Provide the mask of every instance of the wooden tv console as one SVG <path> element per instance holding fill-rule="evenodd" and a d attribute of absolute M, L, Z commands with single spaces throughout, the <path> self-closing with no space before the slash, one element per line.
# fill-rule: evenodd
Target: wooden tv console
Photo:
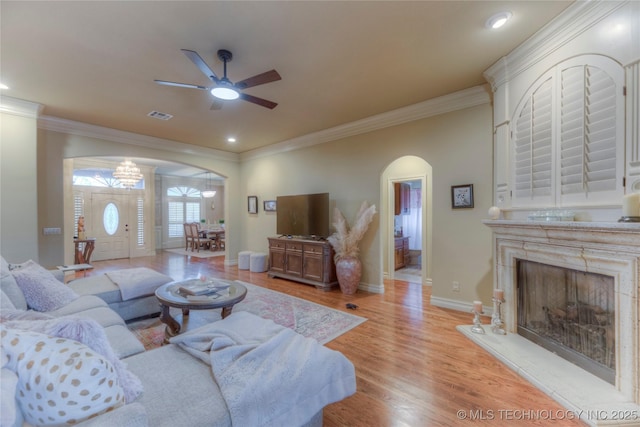
<path fill-rule="evenodd" d="M 327 241 L 282 237 L 268 238 L 269 244 L 269 277 L 279 277 L 315 286 L 320 289 L 327 290 L 338 285 L 336 274 L 333 249 Z"/>

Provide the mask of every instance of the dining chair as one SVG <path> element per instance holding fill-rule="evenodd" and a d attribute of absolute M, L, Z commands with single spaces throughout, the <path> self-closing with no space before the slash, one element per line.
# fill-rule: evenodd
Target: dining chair
<path fill-rule="evenodd" d="M 184 229 L 185 241 L 185 251 L 189 250 L 190 247 L 193 252 L 194 243 L 191 224 L 189 223 L 184 223 L 183 225 Z"/>
<path fill-rule="evenodd" d="M 205 237 L 202 237 L 199 227 L 199 223 L 195 222 L 191 224 L 191 233 L 193 237 L 193 246 L 199 253 L 200 247 L 210 249 L 210 240 Z"/>

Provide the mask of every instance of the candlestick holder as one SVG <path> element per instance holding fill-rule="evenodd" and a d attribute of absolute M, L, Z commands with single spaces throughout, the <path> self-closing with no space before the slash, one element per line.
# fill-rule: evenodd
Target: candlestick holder
<path fill-rule="evenodd" d="M 493 333 L 502 335 L 506 335 L 506 331 L 503 326 L 505 326 L 501 318 L 501 304 L 505 301 L 502 299 L 493 298 L 493 311 L 492 318 L 491 322 L 492 328 L 491 327 Z"/>
<path fill-rule="evenodd" d="M 471 331 L 474 333 L 481 334 L 485 334 L 485 329 L 481 326 L 480 315 L 484 312 L 482 311 L 479 312 L 474 309 L 472 309 L 472 313 L 474 314 L 474 321 L 473 319 L 474 326 L 472 326 Z"/>
<path fill-rule="evenodd" d="M 640 222 L 640 216 L 623 216 L 617 221 L 620 222 L 628 222 L 626 223 L 632 222 L 630 223 Z"/>

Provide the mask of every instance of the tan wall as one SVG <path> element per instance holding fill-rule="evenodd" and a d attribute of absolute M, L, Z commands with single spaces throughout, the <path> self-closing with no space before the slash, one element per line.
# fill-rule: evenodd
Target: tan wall
<path fill-rule="evenodd" d="M 29 117 L 5 113 L 0 113 L 0 245 L 0 252 L 7 261 L 16 263 L 31 259 L 38 261 L 38 247 L 39 231 L 37 198 L 39 174 L 36 165 L 36 147 L 37 123 L 35 116 Z"/>
<path fill-rule="evenodd" d="M 492 163 L 491 105 L 479 106 L 357 136 L 289 152 L 243 162 L 241 178 L 242 198 L 246 201 L 248 195 L 258 195 L 260 208 L 258 215 L 249 215 L 243 205 L 243 249 L 267 251 L 267 237 L 276 233 L 276 215 L 262 211 L 262 200 L 274 199 L 279 195 L 321 192 L 329 192 L 332 204 L 339 208 L 351 223 L 363 199 L 376 205 L 380 211 L 381 195 L 381 175 L 387 166 L 397 158 L 408 155 L 421 157 L 433 167 L 433 295 L 442 298 L 469 302 L 480 297 L 489 302 L 492 288 L 491 231 L 481 223 L 491 205 Z M 378 214 L 362 242 L 361 255 L 364 269 L 362 281 L 373 287 L 382 287 L 382 228 Z M 475 209 L 452 211 L 450 186 L 470 183 L 475 185 Z M 451 292 L 451 282 L 455 280 L 461 283 L 460 293 Z"/>
<path fill-rule="evenodd" d="M 381 177 L 387 166 L 399 158 L 409 155 L 420 157 L 433 167 L 433 232 L 432 265 L 433 297 L 468 302 L 478 298 L 489 301 L 492 287 L 491 262 L 491 233 L 481 222 L 491 204 L 492 155 L 491 132 L 491 106 L 486 104 L 475 107 L 307 148 L 246 161 L 241 164 L 229 161 L 117 143 L 100 139 L 72 135 L 51 131 L 40 131 L 38 135 L 38 223 L 51 227 L 62 227 L 64 220 L 62 196 L 62 160 L 66 158 L 109 155 L 155 158 L 189 164 L 212 170 L 227 177 L 225 192 L 226 220 L 229 259 L 233 260 L 242 249 L 267 251 L 267 237 L 275 234 L 276 214 L 263 212 L 262 202 L 282 195 L 321 192 L 330 192 L 332 206 L 339 207 L 351 223 L 362 201 L 366 200 L 382 209 Z M 379 214 L 360 244 L 364 269 L 363 282 L 373 289 L 382 287 L 383 278 L 381 226 Z M 474 183 L 475 209 L 451 211 L 450 186 Z M 40 238 L 40 261 L 44 266 L 63 263 L 63 255 L 55 238 Z M 256 216 L 247 213 L 247 195 L 259 196 L 259 212 Z M 19 233 L 35 242 L 39 239 L 33 227 L 29 233 Z M 451 283 L 455 280 L 461 283 L 461 293 L 451 292 Z M 3 205 L 3 229 L 6 210 Z"/>

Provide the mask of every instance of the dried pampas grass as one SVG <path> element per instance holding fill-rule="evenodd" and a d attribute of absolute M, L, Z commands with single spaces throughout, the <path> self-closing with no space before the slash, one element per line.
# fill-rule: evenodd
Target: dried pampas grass
<path fill-rule="evenodd" d="M 365 200 L 359 209 L 354 226 L 350 230 L 348 224 L 344 216 L 338 208 L 334 208 L 334 220 L 333 225 L 336 231 L 327 239 L 333 247 L 335 251 L 335 260 L 348 256 L 357 256 L 359 252 L 358 242 L 360 241 L 366 232 L 376 212 L 375 204 L 370 206 Z"/>

